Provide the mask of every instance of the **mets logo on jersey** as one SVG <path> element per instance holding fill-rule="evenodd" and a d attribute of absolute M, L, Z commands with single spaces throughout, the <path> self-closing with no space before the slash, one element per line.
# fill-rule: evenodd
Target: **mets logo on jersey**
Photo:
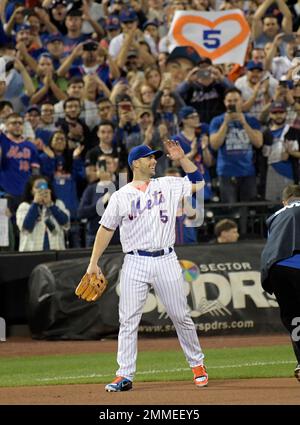
<path fill-rule="evenodd" d="M 129 215 L 128 216 L 129 219 L 132 220 L 136 218 L 137 216 L 142 214 L 147 210 L 151 210 L 154 206 L 158 206 L 166 201 L 161 191 L 155 191 L 151 194 L 151 198 L 149 198 L 146 202 L 144 206 L 141 206 L 141 202 L 140 197 L 137 198 L 131 202 L 131 210 Z"/>

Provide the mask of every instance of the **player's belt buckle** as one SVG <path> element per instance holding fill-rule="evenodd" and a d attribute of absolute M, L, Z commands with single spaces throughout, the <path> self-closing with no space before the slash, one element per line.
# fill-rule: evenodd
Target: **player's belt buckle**
<path fill-rule="evenodd" d="M 154 252 L 139 250 L 134 250 L 130 252 L 127 253 L 133 255 L 147 256 L 152 257 L 156 257 L 166 255 L 172 252 L 174 248 L 170 247 L 169 248 L 165 248 L 161 250 L 157 251 L 152 251 Z"/>

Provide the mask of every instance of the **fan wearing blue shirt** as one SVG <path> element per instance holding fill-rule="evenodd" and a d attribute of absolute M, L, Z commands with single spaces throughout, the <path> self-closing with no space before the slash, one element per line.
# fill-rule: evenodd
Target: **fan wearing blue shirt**
<path fill-rule="evenodd" d="M 23 133 L 24 120 L 18 113 L 11 113 L 6 120 L 6 134 L 0 132 L 0 188 L 6 193 L 11 195 L 14 201 L 14 208 L 18 205 L 24 190 L 25 184 L 34 171 L 39 171 L 39 159 L 37 149 L 31 142 L 24 140 Z"/>
<path fill-rule="evenodd" d="M 224 101 L 227 112 L 214 118 L 211 122 L 209 131 L 210 133 L 210 142 L 213 149 L 217 151 L 217 174 L 219 178 L 221 202 L 231 203 L 240 201 L 245 202 L 255 200 L 257 194 L 254 158 L 254 148 L 258 149 L 262 147 L 263 139 L 260 129 L 260 124 L 255 118 L 247 115 L 242 112 L 242 99 L 240 90 L 236 88 L 232 88 L 227 90 Z"/>

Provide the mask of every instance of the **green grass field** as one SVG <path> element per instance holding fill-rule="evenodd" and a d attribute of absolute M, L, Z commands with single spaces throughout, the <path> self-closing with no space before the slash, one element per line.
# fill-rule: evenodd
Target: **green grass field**
<path fill-rule="evenodd" d="M 117 367 L 115 354 L 108 353 L 98 354 L 64 355 L 0 358 L 0 387 L 13 386 L 54 385 L 82 383 L 107 383 L 113 378 Z M 281 346 L 213 349 L 204 350 L 206 355 L 205 363 L 208 369 L 210 379 L 223 379 L 281 377 L 291 377 L 296 363 L 292 349 L 290 345 L 279 345 Z M 138 359 L 136 381 L 158 381 L 191 380 L 191 372 L 181 351 L 139 352 Z"/>

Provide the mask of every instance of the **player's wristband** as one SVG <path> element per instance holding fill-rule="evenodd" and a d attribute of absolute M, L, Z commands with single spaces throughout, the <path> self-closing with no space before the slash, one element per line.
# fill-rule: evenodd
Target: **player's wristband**
<path fill-rule="evenodd" d="M 187 173 L 188 178 L 192 183 L 196 184 L 196 183 L 201 181 L 203 180 L 203 176 L 202 175 L 199 171 L 200 170 L 197 170 L 191 173 Z"/>

